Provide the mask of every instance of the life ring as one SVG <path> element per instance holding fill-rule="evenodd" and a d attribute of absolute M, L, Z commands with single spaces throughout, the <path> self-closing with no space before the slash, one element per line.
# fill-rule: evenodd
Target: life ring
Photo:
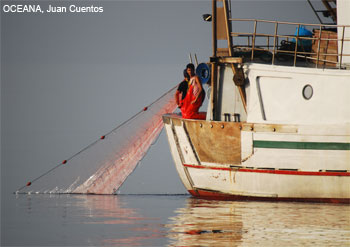
<path fill-rule="evenodd" d="M 203 84 L 207 84 L 210 79 L 210 70 L 209 66 L 205 63 L 201 63 L 197 66 L 196 70 L 196 74 L 200 79 L 202 83 Z"/>

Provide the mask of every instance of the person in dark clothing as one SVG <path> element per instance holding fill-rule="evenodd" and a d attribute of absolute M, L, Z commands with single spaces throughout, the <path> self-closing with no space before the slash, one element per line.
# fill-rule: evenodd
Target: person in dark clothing
<path fill-rule="evenodd" d="M 183 106 L 183 100 L 185 99 L 189 86 L 189 81 L 190 77 L 186 71 L 186 70 L 183 71 L 184 79 L 183 81 L 179 83 L 179 85 L 175 94 L 175 98 L 177 105 L 181 110 L 182 111 L 181 107 Z"/>

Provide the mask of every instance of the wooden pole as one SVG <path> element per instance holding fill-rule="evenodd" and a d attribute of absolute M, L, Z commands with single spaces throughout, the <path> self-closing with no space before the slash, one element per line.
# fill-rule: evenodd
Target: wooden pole
<path fill-rule="evenodd" d="M 233 56 L 232 43 L 232 38 L 230 32 L 231 31 L 229 23 L 227 8 L 227 0 L 223 0 L 223 5 L 225 18 L 226 30 L 228 45 L 229 56 L 231 57 Z M 245 88 L 244 87 L 244 83 L 238 83 L 234 82 L 238 88 L 242 102 L 245 112 L 247 112 Z M 242 68 L 238 69 L 236 64 L 231 63 L 231 67 L 234 75 L 234 81 L 237 80 L 241 82 L 244 82 L 241 80 L 244 80 L 244 76 L 242 71 L 239 71 L 243 69 Z M 241 84 L 242 85 L 237 85 L 237 84 Z"/>
<path fill-rule="evenodd" d="M 212 0 L 212 41 L 213 57 L 216 57 L 217 47 L 217 11 L 216 9 L 217 5 L 216 0 Z"/>
<path fill-rule="evenodd" d="M 211 119 L 209 119 L 213 121 L 217 120 L 217 115 L 216 117 L 217 111 L 216 112 L 217 104 L 217 68 L 218 70 L 217 64 L 218 63 L 214 62 L 212 63 L 211 64 L 211 69 L 212 73 L 211 78 L 211 115 Z"/>

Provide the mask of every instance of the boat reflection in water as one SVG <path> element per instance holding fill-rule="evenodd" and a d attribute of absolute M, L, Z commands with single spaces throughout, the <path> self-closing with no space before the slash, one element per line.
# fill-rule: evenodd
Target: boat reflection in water
<path fill-rule="evenodd" d="M 1 224 L 7 227 L 2 228 L 1 244 L 5 246 L 177 246 L 349 246 L 350 240 L 350 205 L 338 204 L 292 203 L 278 202 L 212 201 L 192 198 L 187 195 L 121 195 L 115 196 L 73 195 L 19 195 L 15 197 L 11 196 L 6 198 L 4 205 L 6 214 L 2 214 Z"/>
<path fill-rule="evenodd" d="M 189 198 L 185 207 L 176 209 L 177 216 L 170 218 L 170 223 L 166 226 L 170 229 L 168 237 L 171 241 L 171 246 L 212 246 L 216 245 L 225 246 L 239 246 L 244 245 L 253 246 L 257 245 L 262 246 L 281 246 L 284 244 L 290 244 L 302 246 L 308 244 L 315 245 L 348 246 L 350 242 L 350 208 L 346 205 L 331 205 L 299 203 L 285 203 L 217 201 Z"/>
<path fill-rule="evenodd" d="M 209 246 L 220 243 L 220 245 L 231 245 L 235 242 L 238 243 L 242 242 L 243 230 L 242 214 L 237 211 L 237 203 L 224 201 L 214 201 L 189 198 L 186 207 L 180 208 L 175 211 L 178 214 L 174 217 L 170 218 L 171 223 L 166 226 L 170 228 L 169 237 L 175 246 L 191 246 L 195 245 L 202 246 Z"/>

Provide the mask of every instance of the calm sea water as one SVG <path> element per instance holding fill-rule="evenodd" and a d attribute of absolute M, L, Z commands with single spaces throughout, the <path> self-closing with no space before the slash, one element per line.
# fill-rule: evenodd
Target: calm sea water
<path fill-rule="evenodd" d="M 284 246 L 350 246 L 350 206 L 346 205 L 306 203 L 257 202 L 238 202 L 214 201 L 195 199 L 187 195 L 128 195 L 106 196 L 76 195 L 10 195 L 2 196 L 1 219 L 1 246 Z"/>

